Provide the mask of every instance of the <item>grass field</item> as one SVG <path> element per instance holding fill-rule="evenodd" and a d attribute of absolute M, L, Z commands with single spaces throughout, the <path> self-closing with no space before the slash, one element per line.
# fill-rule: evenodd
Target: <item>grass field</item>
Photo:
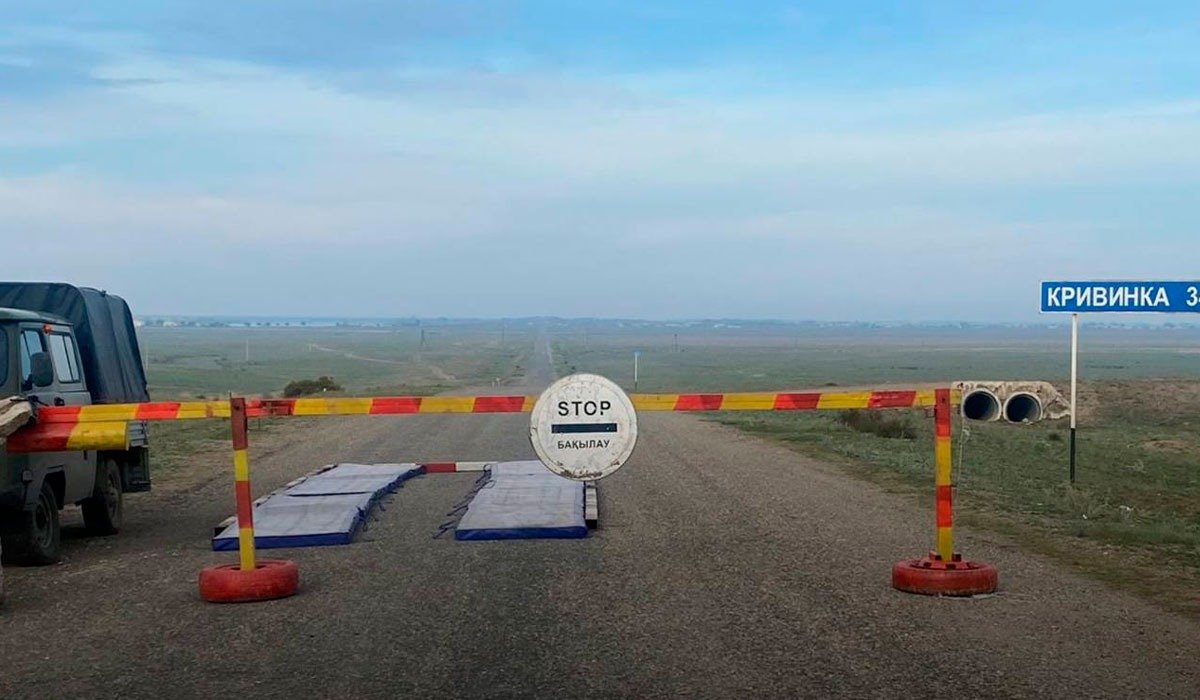
<path fill-rule="evenodd" d="M 1147 330 L 1084 329 L 1078 480 L 1069 485 L 1066 421 L 1020 426 L 956 422 L 955 430 L 958 522 L 999 531 L 1035 549 L 1178 610 L 1200 617 L 1200 432 L 1200 336 L 1193 329 Z M 555 345 L 560 372 L 589 371 L 609 375 L 632 390 L 632 351 L 640 350 L 638 390 L 645 392 L 768 390 L 844 385 L 896 384 L 976 378 L 1052 380 L 1065 389 L 1067 349 L 1065 332 L 1028 329 L 830 331 L 790 337 L 776 333 L 677 332 L 665 329 L 656 333 L 631 331 L 558 335 Z M 788 444 L 802 452 L 836 463 L 857 476 L 928 501 L 932 509 L 932 423 L 922 412 L 898 411 L 889 419 L 906 429 L 889 431 L 907 438 L 881 437 L 865 426 L 854 427 L 835 413 L 713 413 L 714 419 Z"/>
<path fill-rule="evenodd" d="M 153 399 L 187 399 L 223 397 L 231 393 L 249 395 L 279 395 L 288 382 L 330 375 L 345 389 L 338 394 L 381 395 L 425 395 L 469 385 L 489 385 L 517 374 L 533 346 L 533 333 L 492 324 L 458 324 L 426 327 L 423 338 L 419 328 L 232 328 L 152 327 L 139 330 Z M 197 421 L 153 424 L 154 464 L 157 475 L 169 475 L 196 452 L 228 448 L 228 423 Z M 281 423 L 255 422 L 254 431 L 278 429 Z"/>
<path fill-rule="evenodd" d="M 792 387 L 940 381 L 970 378 L 1067 380 L 1069 369 L 1069 338 L 1067 328 L 931 328 L 753 327 L 739 328 L 631 328 L 582 331 L 571 329 L 555 334 L 560 370 L 596 371 L 633 390 L 633 353 L 639 352 L 639 391 L 655 392 L 742 390 L 767 390 Z M 1090 380 L 1120 380 L 1163 377 L 1200 379 L 1200 328 L 1145 330 L 1088 328 L 1085 324 L 1082 334 L 1081 376 Z"/>
<path fill-rule="evenodd" d="M 222 396 L 230 392 L 258 395 L 279 394 L 290 381 L 330 375 L 352 394 L 426 394 L 470 384 L 486 383 L 512 375 L 519 355 L 527 353 L 532 342 L 529 334 L 481 325 L 461 325 L 419 328 L 143 328 L 140 332 L 152 396 L 159 398 L 193 398 L 201 396 Z"/>

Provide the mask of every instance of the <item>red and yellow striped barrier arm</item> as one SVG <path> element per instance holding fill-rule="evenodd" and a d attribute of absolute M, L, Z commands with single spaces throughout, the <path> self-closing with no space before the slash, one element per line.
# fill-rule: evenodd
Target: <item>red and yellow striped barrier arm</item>
<path fill-rule="evenodd" d="M 925 408 L 935 406 L 935 390 L 889 390 L 885 391 L 854 391 L 775 393 L 654 394 L 634 394 L 630 398 L 637 411 L 665 411 L 682 412 L 705 411 L 772 411 Z"/>
<path fill-rule="evenodd" d="M 935 406 L 935 389 L 917 390 L 674 394 L 634 394 L 630 397 L 636 409 L 642 411 L 717 411 L 746 410 L 761 411 L 925 408 Z M 396 397 L 270 399 L 246 399 L 248 417 L 473 413 L 531 413 L 537 396 L 401 396 Z M 225 401 L 198 401 L 194 402 L 161 402 L 40 408 L 37 419 L 38 424 L 72 424 L 120 421 L 166 421 L 230 417 L 229 403 Z"/>
<path fill-rule="evenodd" d="M 92 450 L 126 450 L 129 446 L 129 421 L 158 421 L 215 418 L 228 418 L 230 414 L 229 402 L 159 402 L 136 404 L 113 404 L 80 406 L 42 407 L 37 411 L 35 423 L 10 435 L 5 443 L 9 453 Z"/>
<path fill-rule="evenodd" d="M 76 406 L 48 406 L 39 408 L 36 417 L 37 424 L 73 424 L 95 422 L 130 421 L 166 421 L 230 417 L 230 405 L 228 401 L 197 401 L 193 402 L 155 402 L 131 404 L 107 404 Z M 249 405 L 260 401 L 247 401 Z"/>
<path fill-rule="evenodd" d="M 538 397 L 530 396 L 440 396 L 418 397 L 403 397 L 274 399 L 252 402 L 250 415 L 255 416 L 383 415 L 478 413 L 530 413 Z"/>
<path fill-rule="evenodd" d="M 83 423 L 54 423 L 36 424 L 18 431 L 7 438 L 7 452 L 12 453 L 23 453 L 92 450 L 127 450 L 129 446 L 129 422 L 100 421 Z"/>
<path fill-rule="evenodd" d="M 438 396 L 432 397 L 403 396 L 399 397 L 276 399 L 246 399 L 247 416 L 251 418 L 297 416 L 344 415 L 393 415 L 427 413 L 513 413 L 530 412 L 538 397 L 524 396 Z M 228 401 L 197 401 L 193 402 L 156 402 L 137 404 L 116 404 L 41 408 L 36 415 L 38 425 L 59 424 L 75 425 L 84 423 L 118 421 L 172 421 L 231 417 Z"/>
<path fill-rule="evenodd" d="M 52 407 L 42 407 L 38 411 L 36 423 L 9 436 L 7 444 L 10 453 L 94 449 L 128 449 L 128 421 L 165 421 L 230 418 L 229 401 L 194 401 Z M 706 411 L 773 411 L 926 408 L 935 406 L 935 389 L 910 390 L 661 394 L 633 394 L 630 398 L 637 411 L 701 412 Z M 252 418 L 302 416 L 521 413 L 531 412 L 537 396 L 400 396 L 393 397 L 345 398 L 246 399 L 247 416 Z M 952 392 L 952 401 L 957 401 L 959 392 Z"/>

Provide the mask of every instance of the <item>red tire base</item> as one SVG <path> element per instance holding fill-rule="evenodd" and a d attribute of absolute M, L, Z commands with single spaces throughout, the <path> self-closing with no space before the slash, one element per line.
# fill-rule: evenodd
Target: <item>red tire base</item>
<path fill-rule="evenodd" d="M 967 596 L 994 593 L 998 587 L 998 570 L 989 564 L 962 560 L 961 556 L 956 554 L 952 561 L 945 561 L 934 552 L 924 558 L 899 562 L 892 569 L 892 586 L 898 590 L 911 593 L 926 595 Z"/>
<path fill-rule="evenodd" d="M 298 566 L 291 560 L 260 560 L 254 570 L 244 571 L 237 565 L 225 565 L 209 567 L 202 570 L 199 576 L 199 590 L 202 600 L 215 603 L 231 603 L 264 601 L 292 596 L 297 592 L 299 583 Z"/>

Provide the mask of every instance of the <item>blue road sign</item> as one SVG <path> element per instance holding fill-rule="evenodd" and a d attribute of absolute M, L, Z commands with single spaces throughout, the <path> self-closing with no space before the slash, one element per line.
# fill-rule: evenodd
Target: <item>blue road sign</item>
<path fill-rule="evenodd" d="M 1041 312 L 1091 313 L 1106 312 L 1139 313 L 1200 313 L 1200 281 L 1057 281 L 1041 283 Z"/>

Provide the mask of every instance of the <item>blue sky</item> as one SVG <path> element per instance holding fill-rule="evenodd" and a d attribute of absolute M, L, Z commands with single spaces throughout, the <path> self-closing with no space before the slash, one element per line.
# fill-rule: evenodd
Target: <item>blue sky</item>
<path fill-rule="evenodd" d="M 437 2 L 0 2 L 0 232 L 7 278 L 68 280 L 121 292 L 142 313 L 435 316 L 729 317 L 862 320 L 1035 319 L 1041 278 L 1200 277 L 1200 7 L 1193 3 L 971 3 Z"/>

